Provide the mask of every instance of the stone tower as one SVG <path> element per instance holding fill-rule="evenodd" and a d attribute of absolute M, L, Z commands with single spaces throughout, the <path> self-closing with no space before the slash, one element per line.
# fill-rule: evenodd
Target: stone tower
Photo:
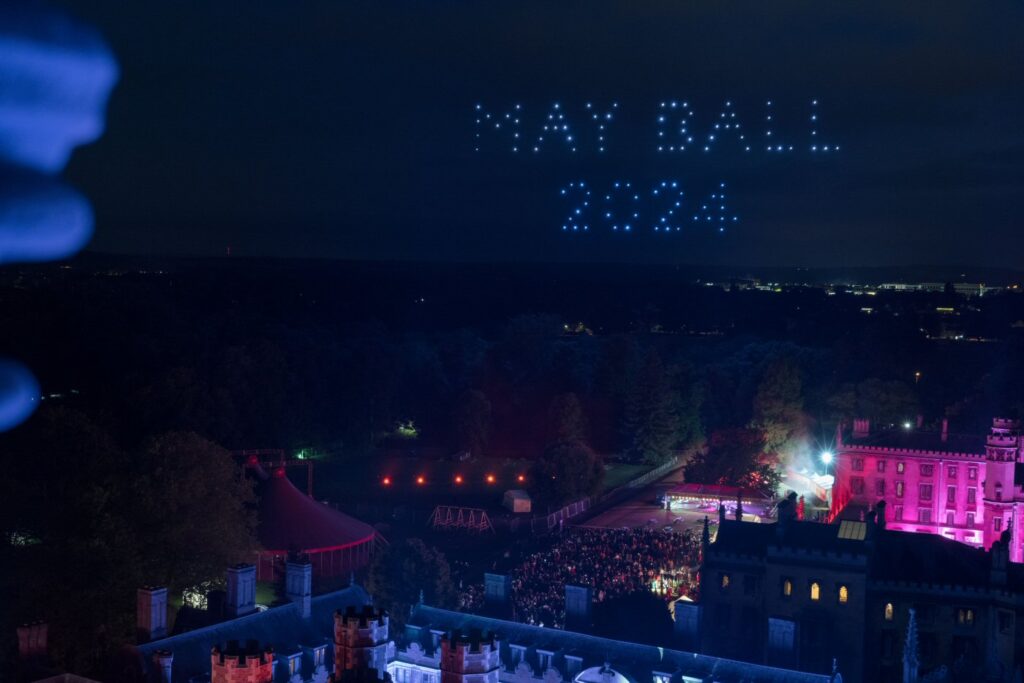
<path fill-rule="evenodd" d="M 1014 472 L 1020 453 L 1021 440 L 1019 425 L 1016 421 L 996 418 L 986 441 L 986 455 L 983 502 L 984 508 L 984 547 L 988 548 L 999 539 L 1010 524 L 1014 507 Z"/>
<path fill-rule="evenodd" d="M 440 659 L 441 683 L 497 683 L 500 667 L 500 644 L 493 634 L 484 634 L 479 631 L 472 631 L 467 634 L 454 634 L 450 637 L 446 634 L 441 641 L 441 655 Z"/>
<path fill-rule="evenodd" d="M 344 671 L 353 669 L 372 668 L 381 673 L 386 672 L 389 629 L 389 618 L 386 612 L 367 605 L 358 611 L 350 605 L 344 612 L 337 610 L 334 616 L 335 676 L 339 676 Z"/>
<path fill-rule="evenodd" d="M 272 683 L 274 676 L 274 660 L 273 649 L 269 647 L 261 648 L 257 641 L 251 640 L 242 645 L 237 641 L 231 641 L 223 648 L 216 646 L 211 651 L 211 683 Z"/>

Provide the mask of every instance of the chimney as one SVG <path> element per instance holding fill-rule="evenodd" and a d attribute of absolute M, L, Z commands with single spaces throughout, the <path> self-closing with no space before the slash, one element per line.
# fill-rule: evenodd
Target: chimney
<path fill-rule="evenodd" d="M 484 577 L 485 581 L 485 595 L 484 593 L 485 604 L 490 608 L 501 610 L 507 608 L 510 603 L 511 593 L 511 577 L 505 574 L 485 573 Z"/>
<path fill-rule="evenodd" d="M 593 590 L 588 586 L 577 586 L 566 584 L 565 589 L 566 623 L 566 628 L 572 630 L 587 630 L 591 627 L 593 598 Z"/>
<path fill-rule="evenodd" d="M 859 418 L 854 420 L 853 433 L 854 438 L 867 438 L 870 434 L 870 419 Z"/>
<path fill-rule="evenodd" d="M 1009 556 L 1009 551 L 1010 535 L 1008 531 L 1004 531 L 999 540 L 995 541 L 992 545 L 989 553 L 990 565 L 990 583 L 994 586 L 1005 586 L 1007 581 L 1007 568 Z"/>
<path fill-rule="evenodd" d="M 945 443 L 948 439 L 948 418 L 943 418 L 942 422 L 941 431 L 941 441 Z"/>
<path fill-rule="evenodd" d="M 227 569 L 227 579 L 226 614 L 231 617 L 242 616 L 256 611 L 255 602 L 256 574 L 256 567 L 252 564 L 239 564 Z"/>
<path fill-rule="evenodd" d="M 159 676 L 159 683 L 172 683 L 173 663 L 174 656 L 172 652 L 167 650 L 157 650 L 153 655 L 153 662 Z"/>
<path fill-rule="evenodd" d="M 311 614 L 312 570 L 311 563 L 306 555 L 288 559 L 286 564 L 285 589 L 286 595 L 289 600 L 297 605 L 299 612 L 303 618 L 309 618 Z"/>
<path fill-rule="evenodd" d="M 165 637 L 167 633 L 167 587 L 144 587 L 137 590 L 137 639 L 140 644 Z"/>
<path fill-rule="evenodd" d="M 777 513 L 776 534 L 779 541 L 783 539 L 787 530 L 796 518 L 796 508 L 797 494 L 791 491 L 777 506 Z"/>
<path fill-rule="evenodd" d="M 17 633 L 19 655 L 23 660 L 27 660 L 44 657 L 48 654 L 48 626 L 46 622 L 39 621 L 18 626 Z"/>

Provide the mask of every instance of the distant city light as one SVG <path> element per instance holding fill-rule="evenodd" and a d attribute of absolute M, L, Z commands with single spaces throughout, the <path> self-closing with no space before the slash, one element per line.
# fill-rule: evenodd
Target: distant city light
<path fill-rule="evenodd" d="M 487 474 L 486 477 L 486 482 L 489 484 L 493 484 L 497 481 L 495 475 L 491 474 Z"/>
<path fill-rule="evenodd" d="M 454 478 L 454 482 L 457 484 L 462 484 L 464 480 L 462 476 L 457 474 Z"/>
<path fill-rule="evenodd" d="M 517 481 L 521 483 L 525 482 L 525 476 L 522 474 L 521 474 L 517 476 Z"/>
<path fill-rule="evenodd" d="M 382 484 L 385 486 L 390 486 L 392 482 L 392 480 L 390 476 L 384 476 L 382 480 Z"/>
<path fill-rule="evenodd" d="M 425 477 L 421 475 L 420 475 L 416 477 L 416 484 L 419 485 L 424 485 L 426 482 Z"/>

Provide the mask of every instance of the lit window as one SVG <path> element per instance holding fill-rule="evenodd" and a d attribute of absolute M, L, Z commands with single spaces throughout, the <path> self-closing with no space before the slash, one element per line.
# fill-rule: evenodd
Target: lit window
<path fill-rule="evenodd" d="M 892 603 L 886 603 L 884 610 L 884 617 L 885 621 L 890 622 L 894 621 L 894 607 Z"/>
<path fill-rule="evenodd" d="M 810 588 L 810 598 L 812 601 L 816 601 L 820 600 L 820 584 L 817 582 L 812 582 Z"/>
<path fill-rule="evenodd" d="M 901 473 L 900 474 L 904 473 L 905 469 L 905 463 L 901 462 L 897 462 L 897 473 Z"/>
<path fill-rule="evenodd" d="M 792 594 L 793 585 L 791 579 L 784 579 L 782 586 L 782 593 L 784 597 L 790 597 Z"/>
<path fill-rule="evenodd" d="M 730 578 L 729 574 L 723 573 L 720 577 L 720 586 L 723 590 L 728 588 L 730 583 Z"/>
<path fill-rule="evenodd" d="M 847 586 L 841 585 L 838 592 L 838 601 L 843 604 L 847 603 L 849 598 L 849 592 Z"/>
<path fill-rule="evenodd" d="M 974 617 L 975 617 L 973 609 L 966 609 L 962 608 L 957 611 L 957 624 L 965 626 L 972 626 L 974 622 Z"/>
<path fill-rule="evenodd" d="M 904 494 L 904 482 L 900 481 L 896 481 L 896 496 L 901 498 Z"/>
<path fill-rule="evenodd" d="M 977 468 L 973 467 L 968 469 L 968 478 L 972 480 L 976 480 L 977 478 Z"/>

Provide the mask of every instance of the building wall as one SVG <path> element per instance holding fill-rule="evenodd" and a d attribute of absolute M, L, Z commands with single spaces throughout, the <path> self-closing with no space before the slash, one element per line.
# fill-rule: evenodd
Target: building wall
<path fill-rule="evenodd" d="M 840 658 L 845 681 L 862 681 L 866 587 L 864 558 L 792 553 L 780 550 L 763 559 L 746 558 L 716 553 L 712 545 L 701 570 L 701 635 L 702 653 L 822 674 L 830 672 L 833 657 Z M 817 600 L 811 597 L 812 584 L 817 584 Z M 840 588 L 845 588 L 845 603 L 839 600 Z M 725 575 L 729 577 L 728 586 L 722 586 Z M 784 587 L 789 581 L 788 596 Z"/>
<path fill-rule="evenodd" d="M 838 449 L 836 461 L 836 499 L 869 507 L 885 500 L 887 528 L 903 531 L 938 534 L 965 543 L 978 546 L 983 545 L 985 516 L 983 483 L 986 463 L 982 456 L 955 457 L 947 454 L 843 446 Z"/>

